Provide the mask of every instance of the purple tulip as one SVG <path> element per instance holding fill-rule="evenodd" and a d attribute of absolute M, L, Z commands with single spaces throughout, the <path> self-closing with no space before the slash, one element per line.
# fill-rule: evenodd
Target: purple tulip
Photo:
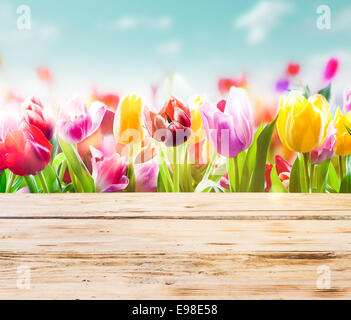
<path fill-rule="evenodd" d="M 106 111 L 106 107 L 103 103 L 99 102 L 94 102 L 91 107 L 89 112 L 84 102 L 79 98 L 73 98 L 66 103 L 61 109 L 59 114 L 58 127 L 58 134 L 65 142 L 73 144 L 80 142 L 95 132 L 99 127 L 102 121 Z"/>
<path fill-rule="evenodd" d="M 252 108 L 247 94 L 244 89 L 232 87 L 229 92 L 224 109 L 221 104 L 221 110 L 217 108 L 213 105 L 208 103 L 204 103 L 200 110 L 202 121 L 207 138 L 217 152 L 227 158 L 234 158 L 242 151 L 248 148 L 251 144 L 253 140 L 253 123 Z"/>
<path fill-rule="evenodd" d="M 288 90 L 290 85 L 289 80 L 285 79 L 280 79 L 276 81 L 275 87 L 277 92 L 283 92 Z"/>
<path fill-rule="evenodd" d="M 351 88 L 346 88 L 344 92 L 344 96 L 343 107 L 344 114 L 347 114 L 351 109 Z"/>
<path fill-rule="evenodd" d="M 318 148 L 310 152 L 310 160 L 312 164 L 317 164 L 322 163 L 332 157 L 334 153 L 334 150 L 336 142 L 336 131 L 334 127 L 334 123 L 331 123 L 330 127 L 329 125 L 327 136 L 322 145 Z"/>

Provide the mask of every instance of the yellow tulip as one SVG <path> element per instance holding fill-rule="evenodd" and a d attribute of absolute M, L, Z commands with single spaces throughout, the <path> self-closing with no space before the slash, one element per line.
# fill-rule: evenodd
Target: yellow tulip
<path fill-rule="evenodd" d="M 334 154 L 341 156 L 345 156 L 351 154 L 351 136 L 348 132 L 345 125 L 347 125 L 350 129 L 351 127 L 351 111 L 350 111 L 345 115 L 344 116 L 341 112 L 339 107 L 338 109 L 335 118 L 335 129 L 337 130 L 336 135 L 336 142 Z"/>
<path fill-rule="evenodd" d="M 114 120 L 114 135 L 118 143 L 125 144 L 135 144 L 140 142 L 143 138 L 143 130 L 141 125 L 142 119 L 142 100 L 134 94 L 135 95 L 129 95 L 123 99 L 118 107 Z"/>
<path fill-rule="evenodd" d="M 295 152 L 306 153 L 319 147 L 324 141 L 326 137 L 328 127 L 332 118 L 327 100 L 323 96 L 319 94 L 311 96 L 308 100 L 298 91 L 293 91 L 287 96 L 282 96 L 280 100 L 280 106 L 279 115 L 277 121 L 277 127 L 279 136 L 283 144 L 290 150 Z"/>
<path fill-rule="evenodd" d="M 201 107 L 203 103 L 200 96 L 191 99 L 188 105 L 189 105 L 190 110 L 191 114 L 191 127 L 192 133 L 190 139 L 187 141 L 191 144 L 197 143 L 204 139 L 205 137 L 205 132 L 202 123 L 200 112 L 200 107 Z"/>

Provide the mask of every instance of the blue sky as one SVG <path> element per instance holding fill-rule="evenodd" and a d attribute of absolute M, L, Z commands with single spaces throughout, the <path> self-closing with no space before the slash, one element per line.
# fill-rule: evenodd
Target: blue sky
<path fill-rule="evenodd" d="M 34 75 L 34 67 L 45 65 L 51 68 L 64 91 L 76 89 L 93 84 L 103 87 L 125 91 L 132 90 L 146 90 L 151 82 L 157 81 L 165 72 L 174 71 L 182 75 L 190 87 L 197 91 L 205 91 L 215 87 L 218 76 L 236 76 L 245 71 L 259 82 L 265 83 L 267 78 L 276 77 L 289 60 L 299 61 L 305 70 L 306 79 L 314 79 L 330 55 L 337 55 L 343 64 L 344 72 L 339 81 L 346 81 L 351 68 L 351 44 L 349 35 L 351 31 L 351 5 L 348 0 L 269 0 L 265 1 L 255 0 L 179 0 L 175 1 L 155 0 L 88 0 L 58 0 L 0 0 L 0 49 L 9 79 L 19 86 L 28 84 Z M 16 10 L 20 4 L 28 5 L 31 10 L 32 27 L 30 31 L 19 31 L 16 26 L 17 17 Z M 319 30 L 316 25 L 317 15 L 316 10 L 319 5 L 329 5 L 332 13 L 332 30 Z"/>

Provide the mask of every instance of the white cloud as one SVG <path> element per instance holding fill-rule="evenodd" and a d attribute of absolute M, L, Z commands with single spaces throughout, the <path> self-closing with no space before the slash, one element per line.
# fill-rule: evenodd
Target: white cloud
<path fill-rule="evenodd" d="M 283 15 L 287 13 L 292 12 L 293 7 L 290 3 L 283 1 L 260 1 L 249 11 L 235 20 L 234 23 L 234 27 L 238 29 L 247 29 L 248 32 L 247 41 L 250 45 L 257 45 L 263 42 L 267 37 L 272 29 L 278 24 L 280 19 Z"/>
<path fill-rule="evenodd" d="M 163 43 L 156 47 L 156 51 L 158 54 L 170 56 L 171 55 L 176 55 L 180 53 L 182 49 L 182 46 L 180 42 L 178 41 L 168 41 L 170 42 Z"/>
<path fill-rule="evenodd" d="M 125 16 L 127 17 L 122 17 L 112 23 L 112 28 L 118 30 L 129 30 L 139 28 L 144 28 L 161 30 L 170 28 L 172 24 L 172 22 L 171 18 L 167 17 L 153 18 L 139 18 L 131 16 Z"/>

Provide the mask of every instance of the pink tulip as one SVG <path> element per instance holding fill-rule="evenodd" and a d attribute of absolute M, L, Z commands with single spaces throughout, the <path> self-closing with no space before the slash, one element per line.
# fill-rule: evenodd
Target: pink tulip
<path fill-rule="evenodd" d="M 136 188 L 136 192 L 157 192 L 157 183 L 159 171 L 158 163 L 156 157 L 156 151 L 153 142 L 152 138 L 145 138 L 142 143 L 142 148 L 140 153 L 136 157 L 134 163 L 134 168 Z"/>
<path fill-rule="evenodd" d="M 134 167 L 136 190 L 138 192 L 156 192 L 157 190 L 157 182 L 158 178 L 159 168 L 157 160 L 155 158 L 143 163 L 135 164 Z"/>
<path fill-rule="evenodd" d="M 229 190 L 230 188 L 229 177 L 227 172 L 226 174 L 224 174 L 221 178 L 219 182 L 221 186 L 225 189 Z"/>
<path fill-rule="evenodd" d="M 324 78 L 327 82 L 328 81 L 332 80 L 335 76 L 338 70 L 339 63 L 338 59 L 334 58 L 331 58 L 328 62 L 325 69 L 324 74 Z"/>
<path fill-rule="evenodd" d="M 346 88 L 344 92 L 344 99 L 343 108 L 344 114 L 347 114 L 351 109 L 351 88 Z"/>
<path fill-rule="evenodd" d="M 336 131 L 334 127 L 334 123 L 333 123 L 329 126 L 327 136 L 322 145 L 318 148 L 310 152 L 310 159 L 311 163 L 316 164 L 322 163 L 323 162 L 329 159 L 333 156 L 336 142 Z"/>
<path fill-rule="evenodd" d="M 94 102 L 91 107 L 89 112 L 84 102 L 79 98 L 73 98 L 66 103 L 60 110 L 58 124 L 57 124 L 59 136 L 67 143 L 78 143 L 94 133 L 99 127 L 104 117 L 106 111 L 106 107 L 103 103 L 99 102 Z"/>
<path fill-rule="evenodd" d="M 45 136 L 49 141 L 51 139 L 54 133 L 54 121 L 49 109 L 43 105 L 39 99 L 35 97 L 28 97 L 22 104 L 22 120 L 27 123 L 35 126 L 42 131 Z"/>
<path fill-rule="evenodd" d="M 217 151 L 220 154 L 228 158 L 234 158 L 241 152 L 249 147 L 253 140 L 253 123 L 252 108 L 247 94 L 244 89 L 232 87 L 230 90 L 225 106 L 221 103 L 221 110 L 215 106 L 205 102 L 200 109 L 201 117 L 207 138 L 211 144 Z"/>
<path fill-rule="evenodd" d="M 129 181 L 126 175 L 127 165 L 124 159 L 120 155 L 116 153 L 108 157 L 104 157 L 103 153 L 95 148 L 91 147 L 92 160 L 92 176 L 95 182 L 96 190 L 99 192 L 114 192 L 124 190 L 128 185 Z"/>

